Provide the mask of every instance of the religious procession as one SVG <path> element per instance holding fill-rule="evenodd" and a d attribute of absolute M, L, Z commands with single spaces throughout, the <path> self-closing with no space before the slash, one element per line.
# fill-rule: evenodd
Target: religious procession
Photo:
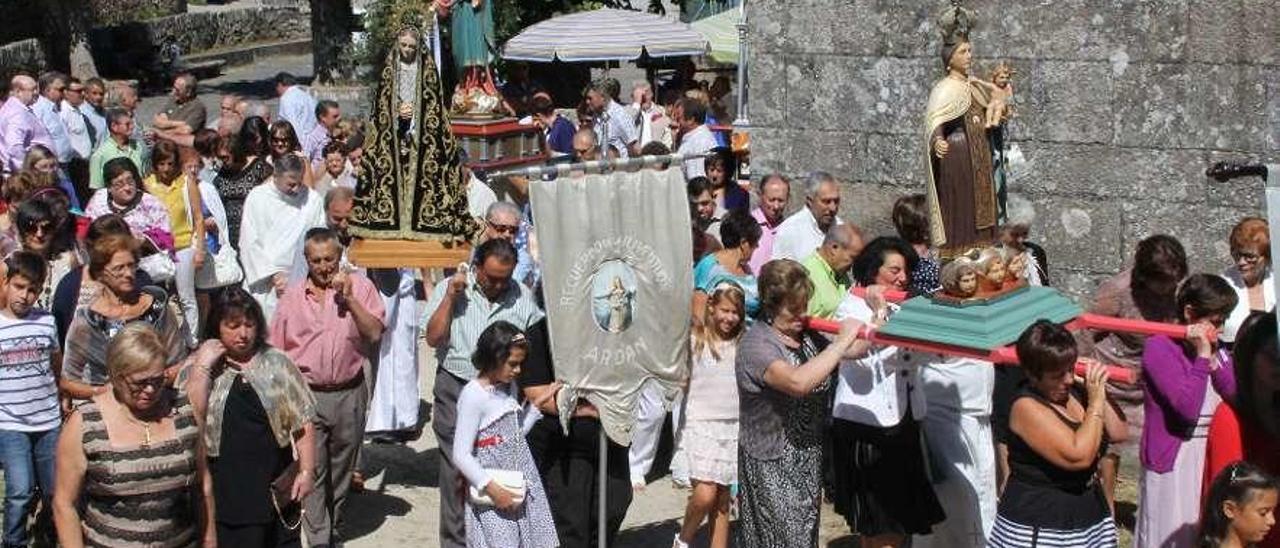
<path fill-rule="evenodd" d="M 0 455 L 4 489 L 2 546 L 237 547 L 437 545 L 450 548 L 724 547 L 1280 547 L 1274 512 L 1280 492 L 1280 358 L 1269 220 L 1280 220 L 1280 44 L 1278 3 L 1225 2 L 1210 15 L 1197 2 L 1033 4 L 946 0 L 883 2 L 392 0 L 21 0 L 0 36 L 5 99 L 0 111 Z M 414 535 L 377 533 L 395 526 L 375 502 L 395 481 L 433 493 L 401 508 Z M 376 463 L 387 448 L 401 448 L 402 469 Z M 658 513 L 655 524 L 636 527 L 637 513 Z"/>

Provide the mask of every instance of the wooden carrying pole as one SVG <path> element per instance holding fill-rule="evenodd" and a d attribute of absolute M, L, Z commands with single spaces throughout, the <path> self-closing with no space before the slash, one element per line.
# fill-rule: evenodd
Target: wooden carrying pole
<path fill-rule="evenodd" d="M 1001 365 L 1016 365 L 1018 361 L 1016 350 L 1011 346 L 1004 346 L 989 350 L 975 349 L 927 341 L 894 337 L 878 333 L 875 329 L 865 326 L 858 334 L 858 338 L 871 341 L 879 344 L 896 346 L 920 351 L 982 360 Z M 840 322 L 817 318 L 808 318 L 808 326 L 813 330 L 828 333 L 838 333 L 840 329 Z M 1113 365 L 1107 365 L 1109 379 L 1122 383 L 1131 384 L 1136 381 L 1132 371 Z M 1088 364 L 1082 361 L 1076 363 L 1075 372 L 1082 376 L 1087 370 Z"/>

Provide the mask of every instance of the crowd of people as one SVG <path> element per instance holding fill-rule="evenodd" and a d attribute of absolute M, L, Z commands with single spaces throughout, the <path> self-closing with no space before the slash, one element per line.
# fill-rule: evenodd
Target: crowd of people
<path fill-rule="evenodd" d="M 561 402 L 542 301 L 539 252 L 524 179 L 511 176 L 504 199 L 468 170 L 469 209 L 484 223 L 469 262 L 452 272 L 359 268 L 347 259 L 348 223 L 361 170 L 365 127 L 333 101 L 318 101 L 289 73 L 275 77 L 279 109 L 227 95 L 211 121 L 190 75 L 177 75 L 169 103 L 151 120 L 136 120 L 138 92 L 126 82 L 83 81 L 54 72 L 13 78 L 0 115 L 0 195 L 6 208 L 0 222 L 0 459 L 5 475 L 3 545 L 56 541 L 63 546 L 289 546 L 340 546 L 344 501 L 362 484 L 360 452 L 365 439 L 400 444 L 419 435 L 418 342 L 423 338 L 436 355 L 430 424 L 439 446 L 441 546 L 592 547 L 600 524 L 612 544 L 634 496 L 643 491 L 665 421 L 676 434 L 671 478 L 691 493 L 673 548 L 687 546 L 704 533 L 711 547 L 817 546 L 822 501 L 827 499 L 864 546 L 1116 546 L 1115 486 L 1122 457 L 1140 461 L 1136 546 L 1280 546 L 1280 534 L 1271 534 L 1280 468 L 1275 304 L 1267 221 L 1247 216 L 1225 236 L 1233 261 L 1221 275 L 1189 272 L 1185 249 L 1170 235 L 1152 235 L 1138 244 L 1131 266 L 1098 287 L 1090 312 L 1187 326 L 1185 339 L 1065 328 L 1042 319 L 1027 327 L 1016 342 L 1021 368 L 870 343 L 858 334 L 887 321 L 898 310 L 890 294 L 924 295 L 960 281 L 932 246 L 924 195 L 904 196 L 892 208 L 893 235 L 873 235 L 841 214 L 841 180 L 818 171 L 795 183 L 804 205 L 786 216 L 794 181 L 779 173 L 749 181 L 712 119 L 723 97 L 689 82 L 665 85 L 660 102 L 648 83 L 637 84 L 625 106 L 617 80 L 599 80 L 584 91 L 575 121 L 557 112 L 549 95 L 530 85 L 509 103 L 545 133 L 549 155 L 579 161 L 681 151 L 691 217 L 694 266 L 687 383 L 670 410 L 653 384 L 643 388 L 631 447 L 608 442 L 606 464 L 599 461 L 600 412 L 588 401 Z M 1046 249 L 1028 241 L 1031 219 L 1012 217 L 978 264 L 998 263 L 1031 285 L 1049 285 Z M 1133 369 L 1139 382 L 1124 384 L 1109 379 L 1104 364 Z M 813 331 L 812 317 L 840 321 L 838 335 Z M 606 466 L 604 515 L 596 505 L 600 467 Z"/>

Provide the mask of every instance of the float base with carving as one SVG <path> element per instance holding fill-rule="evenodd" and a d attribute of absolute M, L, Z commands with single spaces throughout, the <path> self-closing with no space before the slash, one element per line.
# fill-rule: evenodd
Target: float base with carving
<path fill-rule="evenodd" d="M 944 345 L 984 350 L 991 350 L 1013 343 L 1029 325 L 1040 319 L 1046 319 L 1058 323 L 1067 323 L 1084 313 L 1080 306 L 1053 289 L 1040 286 L 1023 286 L 981 302 L 948 303 L 925 296 L 916 297 L 904 302 L 900 310 L 891 317 L 887 323 L 878 329 L 878 333 L 886 337 L 930 342 Z"/>
<path fill-rule="evenodd" d="M 519 124 L 515 118 L 469 118 L 464 115 L 454 115 L 450 123 L 450 128 L 458 142 L 458 146 L 466 152 L 468 167 L 487 171 L 501 168 L 506 169 L 544 161 L 546 157 L 543 143 L 544 133 L 536 126 Z"/>

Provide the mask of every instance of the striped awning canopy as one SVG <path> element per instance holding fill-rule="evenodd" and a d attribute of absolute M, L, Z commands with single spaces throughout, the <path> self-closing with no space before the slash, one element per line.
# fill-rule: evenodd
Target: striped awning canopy
<path fill-rule="evenodd" d="M 538 62 L 551 62 L 557 60 L 566 62 L 632 61 L 646 54 L 653 58 L 704 55 L 708 50 L 708 40 L 686 24 L 644 12 L 609 9 L 600 9 L 557 17 L 533 25 L 509 40 L 504 46 L 502 55 L 504 59 Z"/>
<path fill-rule="evenodd" d="M 712 61 L 725 64 L 737 64 L 739 60 L 739 38 L 737 27 L 740 16 L 738 10 L 732 9 L 694 22 L 691 27 L 708 39 L 710 43 L 710 51 L 709 56 Z"/>

